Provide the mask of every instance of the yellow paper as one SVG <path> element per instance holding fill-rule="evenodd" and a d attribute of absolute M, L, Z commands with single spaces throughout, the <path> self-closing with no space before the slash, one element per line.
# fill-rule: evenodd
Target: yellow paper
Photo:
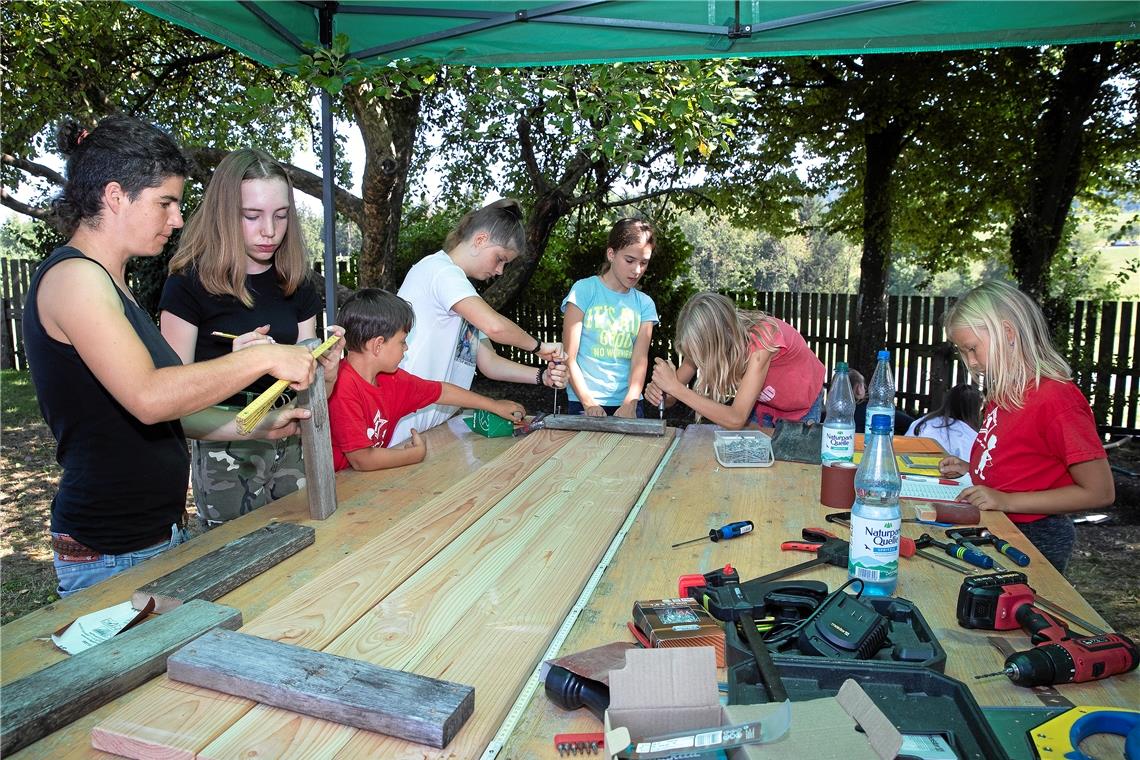
<path fill-rule="evenodd" d="M 942 458 L 941 456 L 932 454 L 897 454 L 895 458 L 900 474 L 928 475 L 938 477 L 938 465 Z M 855 451 L 853 460 L 857 465 L 861 460 L 863 451 Z"/>

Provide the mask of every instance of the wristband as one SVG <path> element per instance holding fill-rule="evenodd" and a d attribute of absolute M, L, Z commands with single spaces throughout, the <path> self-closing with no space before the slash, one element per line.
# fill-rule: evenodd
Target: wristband
<path fill-rule="evenodd" d="M 542 341 L 540 339 L 536 339 L 536 343 L 535 348 L 531 349 L 530 353 L 534 354 L 538 353 L 542 345 Z"/>
<path fill-rule="evenodd" d="M 545 372 L 545 368 L 539 366 L 536 378 L 536 385 L 543 385 L 543 381 L 542 377 L 544 372 Z"/>

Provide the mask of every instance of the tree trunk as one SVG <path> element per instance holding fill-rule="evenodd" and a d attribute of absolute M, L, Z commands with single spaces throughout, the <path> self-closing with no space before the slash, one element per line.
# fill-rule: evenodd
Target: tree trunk
<path fill-rule="evenodd" d="M 382 100 L 372 96 L 370 83 L 363 83 L 346 88 L 344 93 L 363 137 L 365 148 L 365 163 L 362 176 L 362 211 L 360 223 L 362 238 L 358 270 L 360 287 L 380 287 L 393 290 L 399 285 L 393 281 L 395 256 L 399 235 L 402 206 L 419 118 L 421 97 L 415 92 L 400 98 Z"/>
<path fill-rule="evenodd" d="M 1107 76 L 1114 53 L 1114 43 L 1094 43 L 1068 46 L 1064 50 L 1064 63 L 1052 86 L 1033 138 L 1033 153 L 1028 171 L 1027 192 L 1022 206 L 1016 211 L 1011 231 L 1010 252 L 1013 272 L 1022 290 L 1046 305 L 1046 315 L 1056 332 L 1067 308 L 1048 299 L 1050 268 L 1061 242 L 1067 217 L 1081 179 L 1088 171 L 1084 158 L 1084 125 L 1092 114 L 1095 101 Z"/>
<path fill-rule="evenodd" d="M 892 72 L 883 68 L 889 64 L 872 54 L 864 63 L 868 86 L 864 93 L 864 119 L 866 124 L 864 137 L 865 163 L 863 183 L 863 245 L 860 267 L 859 293 L 861 297 L 859 316 L 848 357 L 849 364 L 860 371 L 869 380 L 874 369 L 876 352 L 884 346 L 886 335 L 886 291 L 889 265 L 892 256 L 893 212 L 893 174 L 903 147 L 905 132 L 902 113 L 874 113 L 891 102 L 887 89 L 892 86 L 890 79 Z"/>

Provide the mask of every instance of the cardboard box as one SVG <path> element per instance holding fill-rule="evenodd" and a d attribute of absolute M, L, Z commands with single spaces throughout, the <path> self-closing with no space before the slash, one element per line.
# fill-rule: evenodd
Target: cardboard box
<path fill-rule="evenodd" d="M 783 707 L 779 704 L 720 706 L 713 649 L 704 646 L 671 649 L 628 650 L 625 668 L 609 672 L 610 705 L 604 717 L 605 747 L 611 760 L 634 739 L 762 720 Z M 797 756 L 823 760 L 889 760 L 895 757 L 902 742 L 901 735 L 854 681 L 848 680 L 836 697 L 792 703 L 789 731 L 769 743 L 748 745 L 728 751 L 729 760 L 753 760 Z M 860 725 L 865 733 L 855 730 Z"/>

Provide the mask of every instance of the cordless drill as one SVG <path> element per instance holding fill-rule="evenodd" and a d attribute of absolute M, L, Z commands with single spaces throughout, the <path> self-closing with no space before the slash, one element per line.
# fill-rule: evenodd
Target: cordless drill
<path fill-rule="evenodd" d="M 1027 687 L 1092 681 L 1135 670 L 1140 662 L 1140 649 L 1127 637 L 1112 632 L 1094 636 L 1073 638 L 1063 623 L 1026 603 L 1015 611 L 1015 618 L 1021 626 L 1031 634 L 1031 640 L 1038 645 L 1032 649 L 1013 653 L 1007 658 L 1001 671 L 976 677 L 983 678 L 1004 674 L 1016 685 Z"/>
<path fill-rule="evenodd" d="M 962 627 L 995 630 L 1009 630 L 1020 627 L 1029 633 L 1035 648 L 1011 654 L 1005 661 L 1003 670 L 977 677 L 984 678 L 1004 674 L 1016 685 L 1027 687 L 1096 680 L 1133 670 L 1140 664 L 1140 649 L 1127 637 L 1112 632 L 1074 638 L 1066 625 L 1055 617 L 1034 607 L 1035 591 L 1027 585 L 1025 575 L 1017 571 L 965 578 L 960 590 L 957 607 L 958 622 Z"/>

